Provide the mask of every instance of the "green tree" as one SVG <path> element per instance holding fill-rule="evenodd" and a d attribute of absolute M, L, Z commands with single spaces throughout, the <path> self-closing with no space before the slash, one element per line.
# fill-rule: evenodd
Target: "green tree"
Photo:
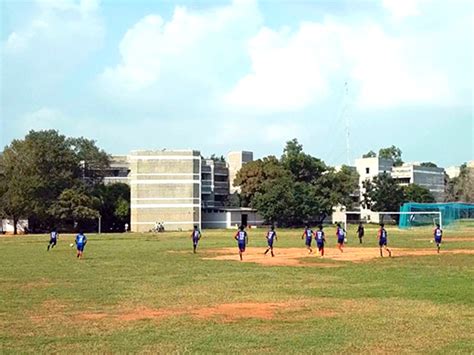
<path fill-rule="evenodd" d="M 297 138 L 287 142 L 281 159 L 282 166 L 291 173 L 296 181 L 303 182 L 311 182 L 319 178 L 322 174 L 328 170 L 328 167 L 322 161 L 303 152 L 303 146 L 297 142 Z"/>
<path fill-rule="evenodd" d="M 65 224 L 69 224 L 82 226 L 84 222 L 96 219 L 100 216 L 98 209 L 99 205 L 99 201 L 97 198 L 87 195 L 84 189 L 78 188 L 68 188 L 61 193 L 58 200 L 49 208 L 49 213 L 59 221 Z"/>
<path fill-rule="evenodd" d="M 423 162 L 419 165 L 425 167 L 437 167 L 437 165 L 435 163 L 431 162 Z"/>
<path fill-rule="evenodd" d="M 77 138 L 68 138 L 67 143 L 75 155 L 78 162 L 75 173 L 79 177 L 85 182 L 93 185 L 101 182 L 107 171 L 110 165 L 110 156 L 104 151 L 97 147 L 95 141 L 87 139 L 83 137 Z"/>
<path fill-rule="evenodd" d="M 379 151 L 379 157 L 382 158 L 386 159 L 390 159 L 393 161 L 393 165 L 396 166 L 401 166 L 403 163 L 402 157 L 401 159 L 402 154 L 401 150 L 397 147 L 393 145 L 391 147 L 385 148 L 381 148 Z"/>
<path fill-rule="evenodd" d="M 251 206 L 259 211 L 259 212 L 267 223 L 278 223 L 282 226 L 290 226 L 294 224 L 295 218 L 295 211 L 297 206 L 297 202 L 295 196 L 295 186 L 293 180 L 288 176 L 284 176 L 276 179 L 264 181 L 257 193 L 253 196 Z"/>
<path fill-rule="evenodd" d="M 22 139 L 13 140 L 11 144 L 5 148 L 2 154 L 2 168 L 1 187 L 4 191 L 0 197 L 2 213 L 12 219 L 29 218 L 29 225 L 31 230 L 49 228 L 54 221 L 54 217 L 49 213 L 50 208 L 64 190 L 83 186 L 83 172 L 80 162 L 85 161 L 92 171 L 105 169 L 108 165 L 108 156 L 97 148 L 94 142 L 83 138 L 67 138 L 54 130 L 45 130 L 43 131 L 31 131 Z"/>
<path fill-rule="evenodd" d="M 263 182 L 270 181 L 283 177 L 288 177 L 289 174 L 275 156 L 270 156 L 258 160 L 246 163 L 238 172 L 234 181 L 234 186 L 240 186 L 241 190 L 240 194 L 242 206 L 248 206 L 257 192 L 263 192 Z"/>
<path fill-rule="evenodd" d="M 373 151 L 371 150 L 367 153 L 362 155 L 364 156 L 361 157 L 365 158 L 369 158 L 376 157 L 376 153 Z"/>
<path fill-rule="evenodd" d="M 367 180 L 363 182 L 363 187 L 365 190 L 362 203 L 365 207 L 377 212 L 398 211 L 404 200 L 404 192 L 402 187 L 400 187 L 392 177 L 386 173 L 373 177 L 373 180 Z"/>
<path fill-rule="evenodd" d="M 107 185 L 98 185 L 94 188 L 93 195 L 99 199 L 100 203 L 99 213 L 100 212 L 103 229 L 108 231 L 113 230 L 118 231 L 122 231 L 125 223 L 130 223 L 130 188 L 127 184 L 119 183 Z"/>
<path fill-rule="evenodd" d="M 409 185 L 404 187 L 404 200 L 407 202 L 430 203 L 435 202 L 435 199 L 430 191 L 426 188 L 422 186 L 415 184 L 411 184 Z"/>
<path fill-rule="evenodd" d="M 474 167 L 468 167 L 466 163 L 460 166 L 460 172 L 459 176 L 451 179 L 447 178 L 446 193 L 446 200 L 452 202 L 457 201 L 470 203 L 474 203 Z"/>
<path fill-rule="evenodd" d="M 4 184 L 8 191 L 2 195 L 4 213 L 13 219 L 26 218 L 30 219 L 30 227 L 34 230 L 38 225 L 51 223 L 51 219 L 48 213 L 48 209 L 64 189 L 73 186 L 75 179 L 74 173 L 78 165 L 78 160 L 67 144 L 66 137 L 53 130 L 36 132 L 31 130 L 23 140 L 15 140 L 4 149 L 2 156 L 4 175 Z"/>

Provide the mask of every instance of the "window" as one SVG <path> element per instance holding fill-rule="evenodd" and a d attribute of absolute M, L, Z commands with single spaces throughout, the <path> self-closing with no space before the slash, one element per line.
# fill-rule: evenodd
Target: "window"
<path fill-rule="evenodd" d="M 370 169 L 368 166 L 366 169 L 366 174 L 369 174 L 370 173 Z"/>

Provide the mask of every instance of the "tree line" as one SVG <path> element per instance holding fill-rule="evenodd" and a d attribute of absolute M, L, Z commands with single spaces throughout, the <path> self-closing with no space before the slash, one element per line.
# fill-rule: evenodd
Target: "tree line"
<path fill-rule="evenodd" d="M 417 202 L 424 203 L 435 202 L 435 198 L 427 188 L 414 184 L 402 187 L 388 174 L 382 174 L 363 183 L 364 194 L 360 197 L 359 186 L 359 176 L 355 169 L 344 165 L 338 170 L 325 164 L 322 160 L 305 153 L 302 145 L 295 138 L 287 143 L 280 158 L 270 156 L 248 163 L 238 172 L 233 185 L 241 187 L 241 193 L 230 197 L 230 205 L 237 206 L 251 207 L 259 211 L 266 223 L 277 223 L 282 226 L 297 226 L 309 223 L 322 223 L 333 211 L 335 207 L 339 205 L 351 210 L 360 204 L 373 210 L 381 212 L 398 211 L 403 202 Z M 463 200 L 472 203 L 472 179 L 466 178 L 468 169 L 464 169 L 459 178 L 453 181 L 452 194 L 447 193 L 447 200 Z M 379 157 L 393 160 L 396 167 L 403 164 L 401 149 L 394 146 L 380 149 Z M 371 151 L 362 157 L 377 157 L 375 152 Z M 435 163 L 425 162 L 422 166 L 437 167 Z M 471 198 L 466 198 L 470 190 Z"/>
<path fill-rule="evenodd" d="M 67 137 L 54 130 L 31 131 L 22 139 L 14 139 L 0 154 L 0 217 L 13 220 L 15 235 L 17 231 L 17 224 L 20 219 L 27 218 L 29 222 L 28 229 L 33 232 L 45 231 L 55 226 L 65 231 L 80 228 L 88 229 L 96 227 L 99 216 L 101 216 L 103 230 L 121 230 L 130 217 L 130 191 L 128 185 L 124 184 L 103 185 L 103 178 L 110 166 L 110 156 L 104 151 L 97 147 L 94 141 L 81 137 Z"/>

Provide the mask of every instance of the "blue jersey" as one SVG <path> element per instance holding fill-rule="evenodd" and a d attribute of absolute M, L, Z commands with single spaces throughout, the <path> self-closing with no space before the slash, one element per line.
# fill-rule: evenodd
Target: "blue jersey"
<path fill-rule="evenodd" d="M 383 240 L 386 240 L 387 238 L 387 233 L 385 229 L 383 228 L 379 230 L 379 238 Z"/>
<path fill-rule="evenodd" d="M 337 234 L 338 238 L 344 238 L 345 234 L 344 229 L 339 227 L 337 229 Z"/>
<path fill-rule="evenodd" d="M 77 235 L 75 240 L 77 245 L 81 245 L 85 244 L 87 240 L 86 236 L 82 234 L 79 234 Z"/>
<path fill-rule="evenodd" d="M 50 238 L 53 240 L 57 239 L 58 235 L 58 233 L 54 231 L 50 233 Z"/>
<path fill-rule="evenodd" d="M 317 243 L 323 243 L 324 241 L 324 232 L 320 230 L 316 231 L 315 239 Z"/>
<path fill-rule="evenodd" d="M 238 241 L 240 242 L 244 242 L 245 241 L 247 236 L 247 232 L 245 231 L 239 231 L 236 236 Z"/>
<path fill-rule="evenodd" d="M 274 237 L 275 239 L 276 233 L 275 231 L 268 231 L 267 235 L 267 239 L 270 241 L 273 241 Z"/>
<path fill-rule="evenodd" d="M 304 231 L 306 238 L 312 238 L 313 232 L 311 229 L 305 229 L 305 233 Z"/>
<path fill-rule="evenodd" d="M 201 234 L 199 230 L 195 230 L 194 232 L 193 230 L 193 239 L 200 239 Z"/>
<path fill-rule="evenodd" d="M 434 231 L 434 236 L 437 240 L 438 239 L 442 237 L 442 230 L 440 228 L 436 228 Z"/>

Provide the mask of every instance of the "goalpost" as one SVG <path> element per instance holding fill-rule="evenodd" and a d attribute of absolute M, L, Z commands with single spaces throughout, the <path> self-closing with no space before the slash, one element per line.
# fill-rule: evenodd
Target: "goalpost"
<path fill-rule="evenodd" d="M 442 217 L 442 212 L 440 211 L 422 211 L 402 212 L 398 211 L 396 212 L 392 212 L 388 211 L 390 212 L 375 212 L 375 213 L 387 215 L 413 215 L 411 216 L 420 215 L 432 215 L 437 216 L 438 222 L 440 226 L 441 230 L 443 228 Z M 345 211 L 344 214 L 344 218 L 343 222 L 344 224 L 344 228 L 347 232 L 347 215 L 350 214 L 359 214 L 360 216 L 360 211 Z M 435 222 L 436 218 L 434 218 L 433 221 L 435 225 Z"/>

